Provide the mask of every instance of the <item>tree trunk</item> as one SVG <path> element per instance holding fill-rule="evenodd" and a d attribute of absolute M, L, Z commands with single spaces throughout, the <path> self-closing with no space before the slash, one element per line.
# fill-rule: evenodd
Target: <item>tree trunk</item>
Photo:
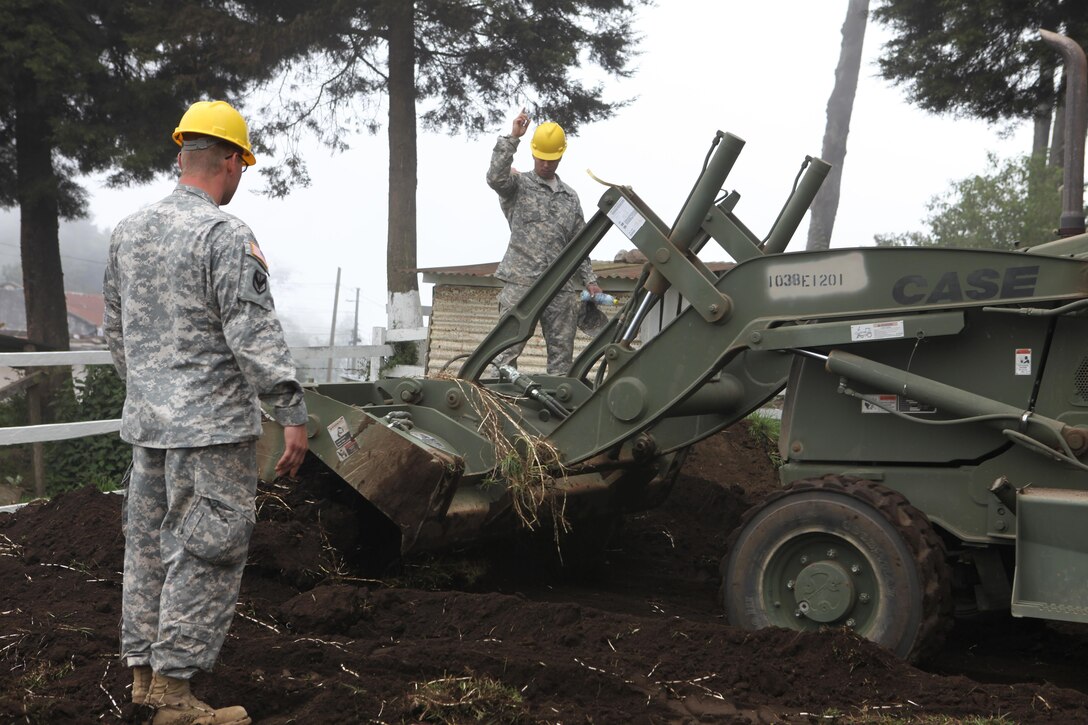
<path fill-rule="evenodd" d="M 821 157 L 832 167 L 813 203 L 807 242 L 807 250 L 820 250 L 829 248 L 840 195 L 840 189 L 851 115 L 858 82 L 869 4 L 869 0 L 849 0 L 846 16 L 842 29 L 842 42 L 839 61 L 835 73 L 836 80 L 827 105 L 827 120 Z"/>
<path fill-rule="evenodd" d="M 1030 162 L 1028 172 L 1028 184 L 1027 189 L 1029 205 L 1042 204 L 1044 199 L 1053 194 L 1053 188 L 1048 188 L 1044 181 L 1046 174 L 1052 116 L 1054 111 L 1053 103 L 1048 100 L 1039 102 L 1034 115 L 1034 130 Z M 1049 58 L 1041 62 L 1037 85 L 1040 90 L 1040 97 L 1047 97 L 1053 87 L 1055 70 L 1055 63 Z"/>
<path fill-rule="evenodd" d="M 396 0 L 387 4 L 390 13 L 388 45 L 389 64 L 389 122 L 388 129 L 389 151 L 389 179 L 387 261 L 388 320 L 390 329 L 423 327 L 417 279 L 416 240 L 417 140 L 414 35 L 414 1 Z"/>
<path fill-rule="evenodd" d="M 1064 85 L 1067 79 L 1063 70 L 1062 77 L 1062 82 L 1059 88 L 1058 101 L 1054 110 L 1054 119 L 1052 131 L 1049 163 L 1051 167 L 1060 168 L 1064 166 L 1065 119 Z"/>
<path fill-rule="evenodd" d="M 58 180 L 53 167 L 47 115 L 40 105 L 35 82 L 26 73 L 17 81 L 15 134 L 16 148 L 17 201 L 20 209 L 20 246 L 28 340 L 41 350 L 69 350 L 69 334 L 58 233 L 59 205 Z M 49 368 L 40 390 L 43 401 L 52 401 L 54 392 L 71 383 L 70 370 L 66 368 Z M 46 421 L 53 420 L 48 405 L 43 411 Z"/>
<path fill-rule="evenodd" d="M 1041 104 L 1034 118 L 1034 132 L 1031 156 L 1046 159 L 1048 154 L 1052 115 L 1052 106 Z"/>
<path fill-rule="evenodd" d="M 1041 97 L 1048 99 L 1040 102 L 1036 108 L 1034 119 L 1034 132 L 1032 149 L 1031 153 L 1033 158 L 1046 159 L 1050 138 L 1051 122 L 1054 112 L 1054 105 L 1049 99 L 1052 94 L 1056 67 L 1055 62 L 1049 57 L 1040 62 L 1039 74 L 1037 85 Z"/>
<path fill-rule="evenodd" d="M 69 338 L 58 232 L 59 207 L 58 202 L 58 180 L 53 167 L 47 116 L 38 105 L 33 81 L 25 81 L 17 94 L 16 145 L 17 198 L 21 219 L 20 242 L 28 337 L 31 342 L 55 350 L 68 350 Z"/>

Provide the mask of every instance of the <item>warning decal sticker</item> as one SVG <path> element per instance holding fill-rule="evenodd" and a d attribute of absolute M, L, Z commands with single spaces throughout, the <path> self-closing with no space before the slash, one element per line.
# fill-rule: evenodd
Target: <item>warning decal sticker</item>
<path fill-rule="evenodd" d="M 1015 352 L 1014 374 L 1018 376 L 1030 376 L 1032 373 L 1032 350 L 1029 348 L 1019 348 Z"/>
<path fill-rule="evenodd" d="M 904 337 L 904 324 L 903 320 L 851 325 L 851 341 L 855 342 L 864 341 L 872 341 L 888 339 L 895 339 Z"/>
<path fill-rule="evenodd" d="M 335 421 L 327 427 L 328 432 L 334 443 L 338 459 L 342 462 L 360 450 L 356 441 L 351 434 L 345 419 L 342 415 Z"/>

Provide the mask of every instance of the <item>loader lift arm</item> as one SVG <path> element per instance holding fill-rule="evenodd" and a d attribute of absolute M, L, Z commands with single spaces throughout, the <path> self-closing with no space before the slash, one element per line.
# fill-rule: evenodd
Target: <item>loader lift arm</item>
<path fill-rule="evenodd" d="M 789 349 L 855 342 L 851 330 L 883 321 L 907 320 L 915 335 L 939 334 L 940 321 L 953 310 L 991 305 L 1016 306 L 1084 298 L 1082 261 L 1063 258 L 1007 252 L 942 249 L 879 248 L 782 254 L 829 167 L 815 158 L 764 243 L 760 245 L 730 209 L 736 198 L 716 199 L 744 143 L 737 136 L 719 133 L 714 151 L 671 231 L 632 189 L 613 185 L 602 196 L 592 221 L 467 360 L 458 377 L 476 381 L 492 358 L 511 344 L 527 338 L 545 306 L 613 225 L 617 225 L 648 258 L 642 286 L 632 296 L 634 312 L 606 330 L 590 349 L 604 358 L 607 373 L 556 427 L 544 432 L 569 464 L 585 461 L 646 433 L 655 452 L 673 451 L 722 429 L 758 407 L 784 387 L 792 359 Z M 690 305 L 659 334 L 635 350 L 629 344 L 641 319 L 672 285 Z M 694 253 L 710 238 L 740 263 L 717 278 Z M 943 274 L 935 283 L 926 276 L 936 266 Z M 579 359 L 576 370 L 583 374 L 591 360 Z M 967 287 L 982 278 L 988 283 L 981 290 Z"/>
<path fill-rule="evenodd" d="M 728 321 L 733 303 L 717 286 L 720 280 L 698 259 L 697 252 L 710 238 L 718 242 L 735 260 L 751 259 L 763 255 L 759 241 L 731 211 L 739 196 L 731 193 L 720 202 L 715 201 L 745 142 L 736 136 L 718 131 L 702 172 L 671 230 L 630 187 L 612 186 L 601 196 L 595 216 L 516 306 L 503 318 L 461 368 L 458 377 L 476 382 L 494 357 L 505 348 L 528 337 L 547 304 L 614 224 L 650 259 L 633 299 L 639 300 L 635 312 L 608 326 L 575 364 L 575 378 L 581 380 L 598 356 L 605 358 L 610 374 L 644 352 L 632 350 L 631 342 L 643 318 L 671 285 L 676 287 L 705 323 Z M 675 451 L 717 431 L 750 411 L 782 389 L 789 363 L 782 355 L 746 355 L 737 379 L 727 371 L 684 369 L 684 385 L 671 386 L 648 405 L 643 382 L 627 378 L 615 381 L 603 395 L 599 385 L 574 411 L 583 422 L 600 412 L 599 406 L 584 407 L 595 399 L 614 420 L 610 432 L 598 428 L 572 452 L 557 443 L 567 464 L 581 462 L 629 440 L 670 414 L 673 420 L 656 431 L 651 443 L 654 452 Z M 799 189 L 795 189 L 768 238 L 767 245 L 784 248 L 830 168 L 823 161 L 809 158 L 811 165 Z M 581 438 L 584 422 L 568 428 L 572 437 Z M 741 351 L 722 349 L 721 359 Z"/>

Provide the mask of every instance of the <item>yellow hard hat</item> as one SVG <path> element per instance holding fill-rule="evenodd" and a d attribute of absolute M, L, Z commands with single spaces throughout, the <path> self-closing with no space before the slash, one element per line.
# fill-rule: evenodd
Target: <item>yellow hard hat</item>
<path fill-rule="evenodd" d="M 247 165 L 254 165 L 256 161 L 251 148 L 247 125 L 242 115 L 226 101 L 199 101 L 192 104 L 182 117 L 173 134 L 173 140 L 181 147 L 184 133 L 197 133 L 225 140 L 242 149 L 242 158 Z"/>
<path fill-rule="evenodd" d="M 544 160 L 557 160 L 561 158 L 566 148 L 566 139 L 564 130 L 556 122 L 546 122 L 537 126 L 531 141 L 532 156 Z"/>

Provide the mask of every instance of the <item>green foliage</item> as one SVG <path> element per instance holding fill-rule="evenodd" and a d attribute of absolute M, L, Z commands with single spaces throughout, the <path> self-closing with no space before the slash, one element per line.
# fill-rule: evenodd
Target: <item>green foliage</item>
<path fill-rule="evenodd" d="M 776 468 L 781 466 L 782 462 L 778 447 L 781 431 L 781 418 L 763 414 L 757 411 L 747 416 L 748 433 L 761 445 Z"/>
<path fill-rule="evenodd" d="M 4 399 L 0 404 L 0 427 L 6 427 L 26 425 L 28 418 L 26 399 L 25 395 L 15 395 Z"/>
<path fill-rule="evenodd" d="M 0 105 L 0 155 L 13 162 L 20 119 L 45 121 L 43 141 L 55 151 L 54 171 L 60 180 L 61 215 L 67 218 L 81 217 L 86 209 L 87 193 L 74 182 L 79 175 L 113 169 L 108 181 L 114 186 L 149 181 L 158 173 L 175 169 L 175 148 L 169 136 L 188 104 L 199 99 L 234 97 L 254 83 L 270 78 L 298 48 L 283 39 L 294 31 L 305 11 L 304 3 L 246 1 L 207 3 L 196 0 L 147 0 L 135 3 L 70 0 L 0 0 Z M 18 179 L 13 173 L 0 173 L 0 205 L 15 205 Z"/>
<path fill-rule="evenodd" d="M 396 366 L 400 365 L 404 365 L 408 366 L 417 365 L 419 361 L 419 343 L 412 341 L 396 341 L 388 344 L 393 348 L 394 354 L 389 357 L 384 359 L 379 372 L 379 376 L 385 375 Z"/>
<path fill-rule="evenodd" d="M 1055 189 L 1061 179 L 1061 171 L 1045 164 L 1041 159 L 1028 157 L 1000 160 L 991 154 L 986 172 L 951 183 L 947 191 L 932 198 L 927 205 L 928 215 L 924 222 L 929 231 L 876 235 L 875 240 L 878 246 L 932 246 L 1003 249 L 1009 250 L 1055 240 L 1062 202 Z M 1037 193 L 1029 193 L 1029 189 L 1039 189 Z"/>
<path fill-rule="evenodd" d="M 131 448 L 116 433 L 79 438 L 51 443 L 46 446 L 47 491 L 48 495 L 92 484 L 105 491 L 117 488 L 131 459 Z M 113 367 L 108 365 L 88 366 L 84 378 L 76 381 L 74 393 L 60 395 L 54 404 L 57 420 L 67 422 L 116 419 L 121 417 L 125 396 L 125 387 Z"/>
<path fill-rule="evenodd" d="M 262 169 L 271 194 L 283 195 L 290 185 L 305 181 L 305 162 L 293 152 L 303 131 L 311 133 L 330 148 L 344 150 L 349 132 L 376 132 L 382 124 L 383 96 L 395 107 L 399 99 L 410 98 L 424 129 L 475 134 L 507 122 L 512 103 L 527 106 L 533 119 L 558 121 L 571 133 L 584 123 L 609 116 L 627 102 L 605 99 L 606 84 L 589 84 L 580 78 L 583 67 L 595 66 L 616 79 L 629 76 L 636 37 L 632 26 L 635 8 L 649 0 L 571 0 L 566 2 L 528 4 L 515 0 L 413 0 L 411 12 L 403 12 L 401 0 L 318 4 L 315 13 L 328 13 L 321 26 L 328 31 L 316 41 L 306 62 L 292 65 L 286 86 L 295 92 L 293 97 L 276 97 L 275 105 L 264 109 L 271 121 L 258 131 L 263 142 L 284 150 L 285 164 Z M 408 38 L 414 62 L 414 85 L 399 86 L 390 69 L 390 42 Z M 411 163 L 414 172 L 414 129 L 411 130 Z M 391 134 L 405 133 L 409 129 L 389 128 Z"/>
<path fill-rule="evenodd" d="M 419 343 L 412 341 L 399 341 L 391 343 L 395 355 L 389 358 L 390 365 L 416 365 L 419 360 Z"/>
<path fill-rule="evenodd" d="M 0 451 L 0 481 L 25 488 L 31 477 L 30 446 L 1 446 Z M 28 418 L 26 399 L 25 395 L 16 395 L 0 401 L 0 427 L 9 427 L 26 425 Z"/>
<path fill-rule="evenodd" d="M 781 422 L 780 418 L 764 414 L 757 411 L 747 417 L 749 433 L 763 442 L 776 446 L 780 436 L 781 426 Z"/>
<path fill-rule="evenodd" d="M 875 20 L 886 25 L 894 37 L 884 45 L 879 62 L 881 76 L 905 89 L 910 101 L 927 110 L 938 113 L 958 113 L 990 121 L 1031 118 L 1041 106 L 1048 109 L 1056 105 L 1059 91 L 1054 81 L 1054 69 L 1061 60 L 1055 51 L 1038 39 L 1038 28 L 1065 33 L 1082 45 L 1088 44 L 1088 3 L 1050 0 L 882 0 L 872 13 Z"/>
<path fill-rule="evenodd" d="M 19 206 L 21 219 L 22 275 L 27 292 L 27 330 L 29 338 L 56 349 L 66 349 L 68 336 L 57 234 L 58 220 L 79 218 L 86 215 L 88 193 L 77 181 L 89 173 L 107 171 L 110 186 L 142 183 L 175 168 L 176 148 L 169 138 L 188 103 L 208 97 L 234 99 L 255 83 L 269 78 L 300 49 L 286 38 L 308 4 L 286 0 L 235 0 L 229 3 L 192 0 L 113 2 L 106 0 L 0 0 L 0 207 Z"/>

